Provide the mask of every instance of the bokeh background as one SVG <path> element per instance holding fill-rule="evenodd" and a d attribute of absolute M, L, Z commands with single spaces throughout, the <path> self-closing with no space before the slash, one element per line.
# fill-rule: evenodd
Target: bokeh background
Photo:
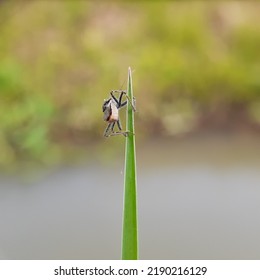
<path fill-rule="evenodd" d="M 256 1 L 128 1 L 36 1 L 0 1 L 0 255 L 1 259 L 120 259 L 124 160 L 124 137 L 103 138 L 104 124 L 101 108 L 103 101 L 112 89 L 125 89 L 128 66 L 133 68 L 134 93 L 137 101 L 136 127 L 138 183 L 139 237 L 140 259 L 260 259 L 260 225 L 259 221 L 260 205 L 260 136 L 260 3 Z M 122 109 L 121 116 L 123 122 L 125 113 Z"/>

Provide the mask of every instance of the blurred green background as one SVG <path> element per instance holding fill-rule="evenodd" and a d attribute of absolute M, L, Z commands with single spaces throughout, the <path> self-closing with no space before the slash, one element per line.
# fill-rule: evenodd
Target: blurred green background
<path fill-rule="evenodd" d="M 140 259 L 260 259 L 259 225 L 260 201 L 260 16 L 260 1 L 102 1 L 52 0 L 17 1 L 1 0 L 0 5 L 0 259 L 119 259 L 121 248 L 122 212 L 124 169 L 124 136 L 104 138 L 103 133 L 106 126 L 101 109 L 104 99 L 108 98 L 110 90 L 125 88 L 128 67 L 134 68 L 133 85 L 138 111 L 135 115 L 137 160 L 137 180 Z M 122 108 L 121 115 L 123 127 L 125 113 Z"/>
<path fill-rule="evenodd" d="M 18 166 L 24 168 L 31 164 L 56 165 L 82 157 L 88 158 L 88 150 L 105 142 L 102 136 L 105 125 L 102 118 L 101 105 L 111 89 L 124 88 L 128 65 L 134 69 L 134 90 L 137 100 L 138 111 L 136 125 L 139 142 L 166 137 L 183 137 L 203 131 L 243 131 L 258 132 L 260 122 L 260 3 L 255 1 L 222 2 L 192 1 L 175 2 L 147 1 L 140 2 L 72 1 L 0 1 L 0 151 L 0 170 L 12 170 Z M 110 143 L 110 152 L 117 147 L 113 139 Z"/>

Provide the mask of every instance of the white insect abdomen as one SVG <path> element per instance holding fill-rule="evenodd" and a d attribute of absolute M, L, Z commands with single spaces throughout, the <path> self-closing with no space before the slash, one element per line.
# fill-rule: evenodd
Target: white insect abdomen
<path fill-rule="evenodd" d="M 119 114 L 118 109 L 114 103 L 112 101 L 111 104 L 111 114 L 108 121 L 110 122 L 114 122 L 118 121 L 119 117 Z"/>

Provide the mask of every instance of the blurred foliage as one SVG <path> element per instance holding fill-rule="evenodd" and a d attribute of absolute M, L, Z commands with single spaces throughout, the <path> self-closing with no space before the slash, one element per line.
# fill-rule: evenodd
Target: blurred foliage
<path fill-rule="evenodd" d="M 104 142 L 102 135 L 105 125 L 102 119 L 101 105 L 111 89 L 119 89 L 126 78 L 128 66 L 134 68 L 134 94 L 136 95 L 138 111 L 136 124 L 139 137 L 144 140 L 149 136 L 179 135 L 207 126 L 211 127 L 215 125 L 222 127 L 231 122 L 238 127 L 244 123 L 258 127 L 260 122 L 260 16 L 260 3 L 247 1 L 217 2 L 198 2 L 194 1 L 172 2 L 148 1 L 140 2 L 64 1 L 0 1 L 0 118 L 1 122 L 0 137 L 0 167 L 5 168 L 18 162 L 37 161 L 47 164 L 59 163 L 67 157 L 86 150 L 88 145 Z M 117 140 L 109 142 L 115 144 Z"/>

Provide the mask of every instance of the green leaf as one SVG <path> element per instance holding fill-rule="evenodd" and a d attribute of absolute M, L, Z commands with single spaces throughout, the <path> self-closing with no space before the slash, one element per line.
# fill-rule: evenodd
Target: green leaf
<path fill-rule="evenodd" d="M 134 113 L 133 109 L 129 101 L 133 102 L 133 94 L 132 79 L 132 75 L 130 66 L 128 72 L 127 94 L 128 98 L 126 118 L 126 130 L 129 131 L 128 135 L 126 138 L 125 166 L 124 199 L 123 222 L 122 250 L 122 260 L 136 260 L 138 257 L 138 236 L 137 213 L 136 184 L 136 159 L 135 146 Z"/>

